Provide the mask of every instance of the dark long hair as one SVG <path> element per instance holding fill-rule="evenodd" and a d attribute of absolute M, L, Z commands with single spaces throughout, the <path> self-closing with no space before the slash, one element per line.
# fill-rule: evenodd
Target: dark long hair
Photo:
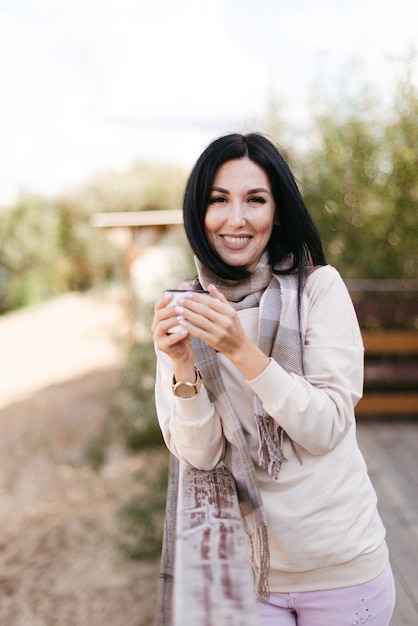
<path fill-rule="evenodd" d="M 256 133 L 244 135 L 234 133 L 226 135 L 215 140 L 204 150 L 192 170 L 186 186 L 183 207 L 184 226 L 189 243 L 194 253 L 207 268 L 223 279 L 238 280 L 246 277 L 251 273 L 244 267 L 236 267 L 226 264 L 217 254 L 208 241 L 204 224 L 206 211 L 209 204 L 211 189 L 216 172 L 222 164 L 228 161 L 247 157 L 263 169 L 269 179 L 276 208 L 275 223 L 267 247 L 270 263 L 273 267 L 291 255 L 292 265 L 284 270 L 276 270 L 277 273 L 299 273 L 299 290 L 303 286 L 306 267 L 310 265 L 325 265 L 326 261 L 319 234 L 302 198 L 293 175 L 284 157 L 272 142 L 263 135 Z"/>

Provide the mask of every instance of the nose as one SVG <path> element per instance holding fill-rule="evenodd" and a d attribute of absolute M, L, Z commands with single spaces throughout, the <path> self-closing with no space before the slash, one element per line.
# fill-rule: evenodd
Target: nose
<path fill-rule="evenodd" d="M 230 210 L 228 216 L 228 221 L 229 225 L 235 228 L 243 227 L 246 223 L 245 212 L 245 208 L 240 200 L 238 200 L 230 204 Z"/>

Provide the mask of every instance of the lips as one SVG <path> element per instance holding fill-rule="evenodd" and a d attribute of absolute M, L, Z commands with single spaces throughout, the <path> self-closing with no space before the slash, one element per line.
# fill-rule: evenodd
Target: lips
<path fill-rule="evenodd" d="M 252 237 L 248 235 L 249 236 L 239 236 L 223 235 L 221 236 L 227 246 L 228 247 L 232 248 L 236 248 L 238 249 L 243 247 L 249 242 Z"/>

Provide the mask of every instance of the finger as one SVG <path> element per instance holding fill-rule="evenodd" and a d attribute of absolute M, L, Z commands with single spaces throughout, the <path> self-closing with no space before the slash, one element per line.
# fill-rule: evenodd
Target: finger
<path fill-rule="evenodd" d="M 204 338 L 198 333 L 201 331 L 220 338 L 225 336 L 233 326 L 233 321 L 231 316 L 223 314 L 212 309 L 206 309 L 203 314 L 199 312 L 191 311 L 189 308 L 184 314 L 184 321 L 179 322 L 186 328 L 189 329 L 192 334 L 200 338 Z"/>
<path fill-rule="evenodd" d="M 157 311 L 163 308 L 168 304 L 172 297 L 172 294 L 167 291 L 163 293 L 163 295 L 156 301 L 155 305 L 154 310 Z"/>
<path fill-rule="evenodd" d="M 189 329 L 194 336 L 196 330 L 199 329 L 212 334 L 218 334 L 224 328 L 230 328 L 233 319 L 236 315 L 235 310 L 229 305 L 209 296 L 202 296 L 197 294 L 193 294 L 193 298 L 185 300 L 182 306 L 178 305 L 174 307 L 180 318 L 185 318 L 179 322 L 185 327 Z"/>
<path fill-rule="evenodd" d="M 153 333 L 155 338 L 167 335 L 168 334 L 179 334 L 184 330 L 182 326 L 180 326 L 183 320 L 183 316 L 176 313 L 175 310 L 170 307 L 169 315 L 154 321 L 152 328 Z"/>
<path fill-rule="evenodd" d="M 189 334 L 187 329 L 183 328 L 180 331 L 171 333 L 166 333 L 162 335 L 155 335 L 153 339 L 156 346 L 160 350 L 168 353 L 172 347 L 183 343 L 185 339 L 188 339 Z"/>
<path fill-rule="evenodd" d="M 198 292 L 190 292 L 187 298 L 180 302 L 179 301 L 180 308 L 176 309 L 179 314 L 183 314 L 185 310 L 194 312 L 205 317 L 215 320 L 218 315 L 234 315 L 234 310 L 219 291 L 213 296 L 206 294 L 202 294 Z M 219 294 L 221 298 L 216 297 Z"/>
<path fill-rule="evenodd" d="M 216 299 L 222 302 L 226 303 L 228 302 L 224 295 L 218 290 L 216 286 L 212 284 L 208 286 L 208 290 L 211 296 Z"/>
<path fill-rule="evenodd" d="M 177 315 L 172 316 L 159 319 L 155 319 L 151 329 L 153 333 L 153 339 L 155 343 L 169 339 L 169 345 L 177 342 L 188 336 L 188 330 L 182 323 L 184 317 Z"/>
<path fill-rule="evenodd" d="M 163 335 L 167 333 L 170 328 L 177 325 L 181 318 L 178 311 L 176 311 L 176 307 L 168 306 L 171 298 L 171 293 L 168 298 L 164 298 L 156 303 L 154 317 L 151 328 L 154 335 Z"/>

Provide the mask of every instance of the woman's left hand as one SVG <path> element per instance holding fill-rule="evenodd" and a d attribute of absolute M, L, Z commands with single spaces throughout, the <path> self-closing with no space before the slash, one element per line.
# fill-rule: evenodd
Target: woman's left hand
<path fill-rule="evenodd" d="M 177 310 L 183 317 L 182 326 L 193 336 L 202 340 L 218 351 L 227 356 L 238 350 L 246 338 L 235 310 L 228 302 L 221 292 L 211 284 L 208 288 L 210 296 L 193 292 L 190 298 L 185 299 L 182 311 Z"/>
<path fill-rule="evenodd" d="M 213 285 L 209 285 L 208 289 L 210 296 L 193 292 L 190 298 L 185 299 L 182 311 L 178 311 L 184 319 L 181 324 L 190 335 L 202 340 L 233 362 L 247 379 L 255 378 L 269 364 L 269 358 L 254 344 L 248 339 L 243 330 L 237 313 L 219 290 Z"/>

